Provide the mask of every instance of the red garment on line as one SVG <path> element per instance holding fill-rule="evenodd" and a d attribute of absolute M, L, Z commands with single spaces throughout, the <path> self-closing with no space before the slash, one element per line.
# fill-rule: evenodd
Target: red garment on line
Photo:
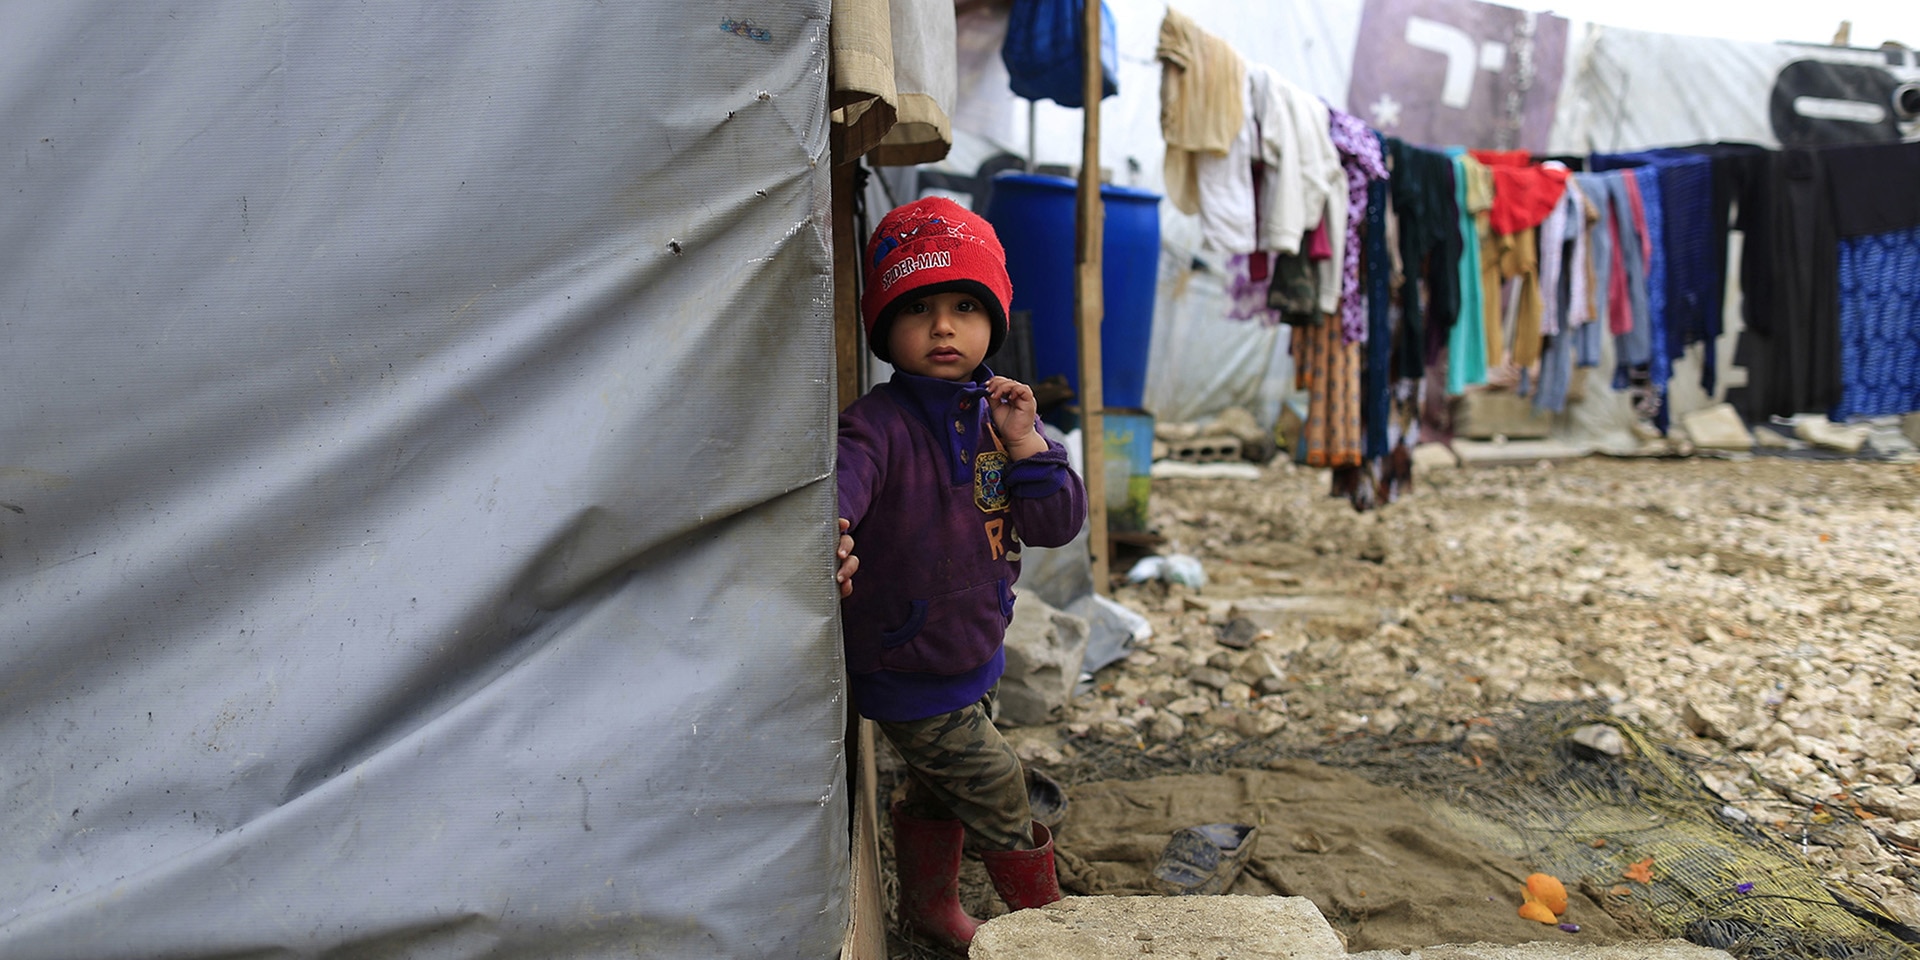
<path fill-rule="evenodd" d="M 1492 170 L 1494 181 L 1494 197 L 1490 217 L 1491 226 L 1497 234 L 1511 234 L 1541 225 L 1564 196 L 1569 170 L 1535 164 L 1526 151 L 1502 151 L 1472 150 L 1469 154 Z"/>
<path fill-rule="evenodd" d="M 1616 336 L 1624 335 L 1632 331 L 1633 317 L 1629 296 L 1628 282 L 1621 248 L 1622 238 L 1617 217 L 1610 212 L 1607 217 L 1611 241 L 1610 274 L 1608 286 L 1608 332 Z"/>
<path fill-rule="evenodd" d="M 1331 259 L 1332 252 L 1330 237 L 1324 220 L 1309 232 L 1306 241 L 1306 251 L 1310 261 L 1322 261 Z M 1329 211 L 1328 216 L 1335 215 Z"/>

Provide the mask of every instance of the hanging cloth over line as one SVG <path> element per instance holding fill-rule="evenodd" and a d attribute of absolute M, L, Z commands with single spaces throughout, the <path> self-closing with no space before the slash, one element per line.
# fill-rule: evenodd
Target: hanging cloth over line
<path fill-rule="evenodd" d="M 1030 100 L 1050 99 L 1066 108 L 1084 108 L 1084 0 L 1014 0 L 1001 57 L 1008 71 L 1012 93 Z M 1116 27 L 1108 4 L 1100 3 L 1102 100 L 1117 94 L 1117 59 Z"/>
<path fill-rule="evenodd" d="M 1170 7 L 1160 27 L 1156 57 L 1162 62 L 1161 123 L 1166 149 L 1164 176 L 1168 200 L 1184 214 L 1199 213 L 1199 193 L 1194 162 L 1198 153 L 1225 155 L 1243 127 L 1247 79 L 1247 64 L 1231 45 L 1199 28 L 1191 19 Z"/>

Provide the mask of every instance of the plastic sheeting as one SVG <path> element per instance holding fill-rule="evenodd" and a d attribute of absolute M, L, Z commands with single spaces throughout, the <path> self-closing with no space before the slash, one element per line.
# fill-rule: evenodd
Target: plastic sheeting
<path fill-rule="evenodd" d="M 1557 153 L 1618 152 L 1715 141 L 1737 141 L 1769 146 L 1920 139 L 1920 123 L 1899 120 L 1890 93 L 1901 83 L 1920 81 L 1920 64 L 1903 51 L 1874 51 L 1784 43 L 1768 44 L 1685 36 L 1586 25 L 1569 56 L 1567 82 L 1559 100 L 1551 146 Z"/>
<path fill-rule="evenodd" d="M 0 612 L 0 955 L 12 960 L 209 957 L 832 957 L 846 922 L 845 715 L 831 556 L 833 372 L 825 164 L 827 3 L 739 2 L 726 9 L 655 1 L 636 4 L 32 4 L 15 7 L 0 41 L 0 141 L 9 175 L 0 241 Z"/>

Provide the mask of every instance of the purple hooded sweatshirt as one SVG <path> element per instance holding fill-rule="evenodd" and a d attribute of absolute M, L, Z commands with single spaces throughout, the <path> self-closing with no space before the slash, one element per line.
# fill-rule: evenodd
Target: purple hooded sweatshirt
<path fill-rule="evenodd" d="M 1086 495 L 1061 446 L 1049 439 L 1046 452 L 1012 462 L 992 434 L 984 383 L 992 374 L 982 365 L 969 381 L 956 382 L 896 372 L 890 380 L 851 405 L 840 417 L 837 472 L 840 516 L 849 520 L 860 564 L 852 594 L 843 601 L 843 629 L 853 704 L 864 717 L 886 721 L 917 720 L 957 710 L 982 698 L 1004 670 L 1003 639 L 1012 614 L 1021 543 L 1055 547 L 1073 540 L 1086 521 Z"/>

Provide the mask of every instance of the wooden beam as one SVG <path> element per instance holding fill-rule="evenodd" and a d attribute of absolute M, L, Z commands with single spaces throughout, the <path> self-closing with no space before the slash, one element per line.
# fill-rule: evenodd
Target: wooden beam
<path fill-rule="evenodd" d="M 879 835 L 874 731 L 872 722 L 849 712 L 846 740 L 851 814 L 850 833 L 849 918 L 840 956 L 844 960 L 887 960 L 885 906 L 880 880 Z M 837 400 L 842 410 L 860 396 L 863 350 L 857 286 L 861 240 L 856 231 L 857 158 L 844 158 L 834 149 L 830 167 L 830 204 L 834 301 L 833 329 L 835 339 Z"/>
<path fill-rule="evenodd" d="M 885 904 L 880 881 L 880 867 L 875 726 L 872 721 L 850 714 L 848 745 L 850 775 L 854 785 L 851 832 L 852 856 L 849 886 L 850 916 L 839 960 L 887 960 Z"/>
<path fill-rule="evenodd" d="M 1101 336 L 1104 313 L 1102 251 L 1104 218 L 1100 189 L 1099 125 L 1102 90 L 1100 4 L 1097 0 L 1085 0 L 1083 7 L 1083 146 L 1076 207 L 1077 246 L 1075 287 L 1079 364 L 1079 396 L 1085 481 L 1089 512 L 1089 544 L 1093 587 L 1101 596 L 1110 594 L 1108 518 L 1106 498 Z"/>
<path fill-rule="evenodd" d="M 857 160 L 844 160 L 836 155 L 831 166 L 831 232 L 833 248 L 834 324 L 839 409 L 844 409 L 859 397 L 863 356 L 858 291 L 859 258 L 863 238 L 857 237 L 854 211 L 857 188 Z"/>

